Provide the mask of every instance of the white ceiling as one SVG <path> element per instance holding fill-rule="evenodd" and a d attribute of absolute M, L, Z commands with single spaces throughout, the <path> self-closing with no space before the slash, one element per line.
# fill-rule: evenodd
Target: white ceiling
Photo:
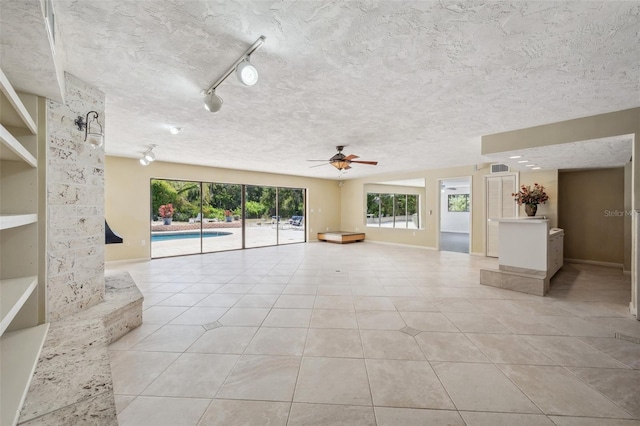
<path fill-rule="evenodd" d="M 486 158 L 509 165 L 511 170 L 523 171 L 529 169 L 531 165 L 547 169 L 584 169 L 608 167 L 620 167 L 629 162 L 632 155 L 632 136 L 624 136 L 598 139 L 576 142 L 504 152 L 497 154 L 488 154 Z M 518 156 L 520 158 L 509 158 Z"/>
<path fill-rule="evenodd" d="M 64 70 L 106 92 L 106 152 L 111 155 L 137 157 L 154 143 L 158 160 L 328 178 L 343 179 L 395 172 L 473 164 L 489 161 L 480 155 L 480 136 L 488 134 L 640 106 L 640 3 L 636 1 L 575 2 L 413 1 L 173 1 L 154 2 L 127 0 L 93 1 L 54 0 L 60 38 L 65 50 Z M 232 75 L 216 92 L 225 100 L 221 112 L 212 115 L 203 108 L 202 90 L 208 87 L 262 34 L 267 42 L 251 58 L 261 75 L 256 87 L 243 87 Z M 331 158 L 337 145 L 347 145 L 345 153 L 380 162 L 378 166 L 356 165 L 341 177 L 332 166 L 310 168 L 307 159 Z M 177 136 L 169 133 L 171 125 L 184 128 Z M 6 69 L 9 78 L 24 69 Z M 11 47 L 3 32 L 3 51 Z M 23 50 L 26 60 L 38 61 Z"/>

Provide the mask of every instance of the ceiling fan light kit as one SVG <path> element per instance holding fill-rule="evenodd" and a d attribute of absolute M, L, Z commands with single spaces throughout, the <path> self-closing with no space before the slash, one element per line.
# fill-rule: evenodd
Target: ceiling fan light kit
<path fill-rule="evenodd" d="M 235 72 L 240 82 L 247 86 L 252 86 L 257 83 L 259 75 L 257 69 L 250 63 L 250 55 L 263 45 L 266 39 L 266 36 L 260 36 L 242 55 L 239 59 L 234 62 L 232 66 L 205 91 L 205 96 L 204 105 L 207 110 L 213 113 L 217 112 L 221 109 L 223 102 L 222 98 L 215 94 L 215 89 L 233 73 Z"/>
<path fill-rule="evenodd" d="M 355 159 L 360 157 L 353 154 L 346 156 L 342 153 L 344 146 L 336 146 L 338 153 L 336 154 L 328 160 L 307 160 L 310 161 L 327 161 L 326 165 L 327 164 L 331 164 L 333 166 L 341 172 L 345 170 L 351 169 L 351 164 L 354 163 L 370 165 L 377 165 L 378 161 L 356 161 Z M 311 166 L 314 167 L 319 167 L 317 166 Z M 320 166 L 326 164 L 321 164 Z"/>

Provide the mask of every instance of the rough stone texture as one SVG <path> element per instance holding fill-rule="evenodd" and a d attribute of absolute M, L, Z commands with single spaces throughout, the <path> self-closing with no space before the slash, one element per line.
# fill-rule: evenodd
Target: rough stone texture
<path fill-rule="evenodd" d="M 19 423 L 34 419 L 72 405 L 84 402 L 106 392 L 113 394 L 113 389 L 104 326 L 100 319 L 88 320 L 77 320 L 72 315 L 69 319 L 52 323 L 40 357 L 21 414 Z"/>
<path fill-rule="evenodd" d="M 143 297 L 129 273 L 125 271 L 110 271 L 105 273 L 105 297 L 103 302 L 74 316 L 79 319 L 102 318 L 105 328 L 106 339 L 107 345 L 126 334 L 133 329 L 142 324 L 142 307 Z"/>
<path fill-rule="evenodd" d="M 93 149 L 84 139 L 84 132 L 77 129 L 73 121 L 79 116 L 85 117 L 89 111 L 97 111 L 104 130 L 104 94 L 69 74 L 65 74 L 66 96 L 64 104 L 49 100 L 47 114 L 47 207 L 48 211 L 47 268 L 47 312 L 49 321 L 54 321 L 81 311 L 102 301 L 104 296 L 104 147 Z"/>
<path fill-rule="evenodd" d="M 37 425 L 71 424 L 104 425 L 117 424 L 112 380 L 107 345 L 142 323 L 142 295 L 128 272 L 109 272 L 105 277 L 106 291 L 104 301 L 81 312 L 52 323 L 41 353 L 18 424 Z"/>
<path fill-rule="evenodd" d="M 348 177 L 473 164 L 486 161 L 480 155 L 479 136 L 635 107 L 640 95 L 640 45 L 637 32 L 640 7 L 637 1 L 399 1 L 272 1 L 251 0 L 164 2 L 156 8 L 143 1 L 97 1 L 55 0 L 56 14 L 61 30 L 59 37 L 66 49 L 65 69 L 104 90 L 109 100 L 109 155 L 139 157 L 151 143 L 160 161 L 174 161 L 318 177 L 336 177 L 336 171 L 331 166 L 311 168 L 305 160 L 330 158 L 336 145 L 349 144 L 346 154 L 360 155 L 363 160 L 380 160 L 379 166 L 354 166 Z M 250 58 L 261 75 L 255 87 L 243 87 L 232 74 L 216 91 L 225 100 L 221 112 L 212 115 L 203 109 L 201 90 L 207 88 L 263 33 L 267 42 Z M 22 25 L 13 37 L 19 43 L 29 25 Z M 184 127 L 183 134 L 170 135 L 169 126 Z M 29 64 L 40 60 L 25 49 Z M 591 158 L 608 159 L 605 154 Z"/>
<path fill-rule="evenodd" d="M 36 418 L 20 423 L 20 425 L 29 426 L 75 425 L 92 426 L 117 426 L 118 424 L 116 413 L 115 400 L 114 396 L 112 392 L 105 392 L 83 402 L 83 404 L 76 404 L 64 407 L 56 411 L 51 412 Z"/>

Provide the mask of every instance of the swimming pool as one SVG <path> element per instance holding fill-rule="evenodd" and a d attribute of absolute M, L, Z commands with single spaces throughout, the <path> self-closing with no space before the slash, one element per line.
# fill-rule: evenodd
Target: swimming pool
<path fill-rule="evenodd" d="M 200 238 L 201 235 L 200 232 L 189 232 L 185 233 L 169 233 L 155 234 L 151 236 L 151 242 L 167 241 L 171 240 L 186 239 L 193 239 Z M 233 234 L 230 232 L 225 232 L 215 231 L 213 232 L 207 232 L 202 234 L 203 238 L 216 237 L 224 236 Z"/>

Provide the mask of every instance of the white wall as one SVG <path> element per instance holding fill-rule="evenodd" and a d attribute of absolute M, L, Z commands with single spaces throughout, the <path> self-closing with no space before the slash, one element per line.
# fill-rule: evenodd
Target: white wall
<path fill-rule="evenodd" d="M 446 189 L 441 194 L 440 208 L 441 214 L 440 232 L 445 232 L 470 233 L 470 212 L 448 212 L 448 194 L 469 194 L 469 187 L 466 188 Z"/>

